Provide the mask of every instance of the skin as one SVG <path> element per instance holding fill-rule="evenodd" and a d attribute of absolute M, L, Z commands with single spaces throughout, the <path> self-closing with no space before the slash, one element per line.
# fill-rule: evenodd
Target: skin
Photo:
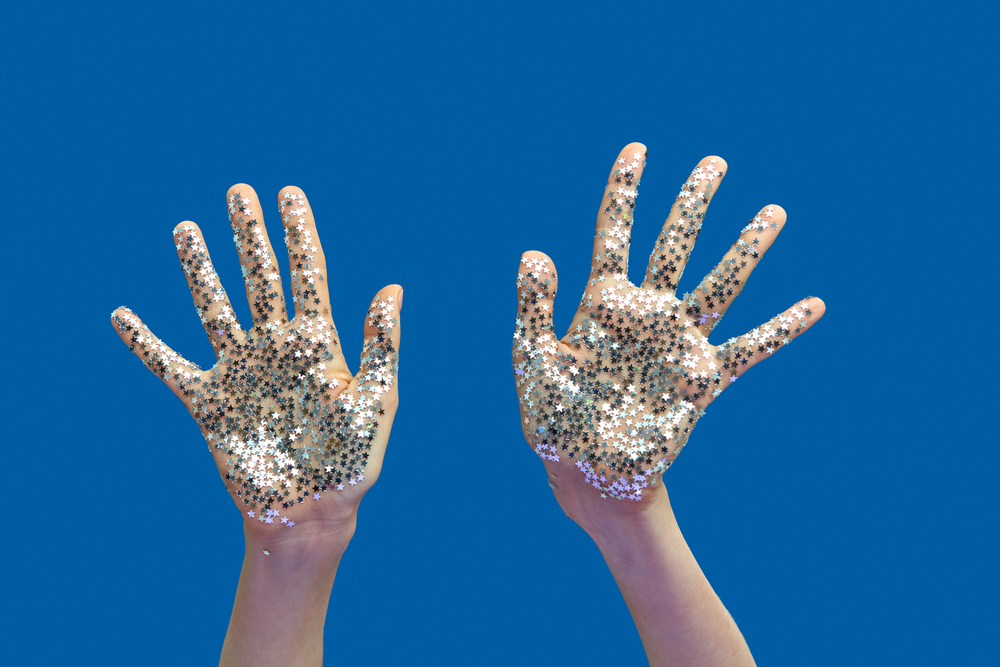
<path fill-rule="evenodd" d="M 705 211 L 727 169 L 725 161 L 713 155 L 702 160 L 685 183 L 653 249 L 643 284 L 633 285 L 627 276 L 632 215 L 647 148 L 635 142 L 625 147 L 614 164 L 598 216 L 590 279 L 567 335 L 556 340 L 551 319 L 558 282 L 554 264 L 543 252 L 524 252 L 518 276 L 518 321 L 512 353 L 524 435 L 543 462 L 554 496 L 564 512 L 590 535 L 600 549 L 628 604 L 651 665 L 754 665 L 745 640 L 698 566 L 677 525 L 661 477 L 674 461 L 708 405 L 747 371 L 811 327 L 826 311 L 819 298 L 807 298 L 751 332 L 713 346 L 706 339 L 785 224 L 786 214 L 779 206 L 766 206 L 748 225 L 717 267 L 690 294 L 676 296 L 677 285 L 699 232 Z"/>
<path fill-rule="evenodd" d="M 335 534 L 321 537 L 309 536 L 296 539 L 285 537 L 276 540 L 257 536 L 245 529 L 246 551 L 230 623 L 221 654 L 220 667 L 239 667 L 244 665 L 309 667 L 323 665 L 323 634 L 328 606 L 338 566 L 353 533 L 353 525 Z M 263 550 L 268 550 L 272 556 L 261 556 Z"/>
<path fill-rule="evenodd" d="M 220 665 L 321 665 L 324 618 L 338 564 L 355 531 L 359 502 L 378 479 L 398 402 L 398 357 L 402 287 L 390 284 L 375 296 L 364 324 L 364 347 L 357 376 L 349 371 L 331 315 L 327 266 L 309 204 L 301 190 L 291 185 L 280 192 L 279 202 L 293 276 L 295 319 L 289 319 L 276 260 L 264 226 L 258 196 L 248 185 L 238 184 L 226 196 L 253 319 L 250 328 L 240 326 L 214 269 L 197 225 L 186 221 L 174 228 L 174 240 L 198 313 L 219 360 L 210 370 L 202 370 L 167 347 L 126 307 L 112 314 L 112 324 L 128 347 L 178 396 L 199 425 L 225 485 L 244 521 L 246 554 Z"/>
<path fill-rule="evenodd" d="M 597 499 L 602 505 L 593 502 L 594 489 L 585 483 L 575 482 L 572 472 L 561 478 L 552 473 L 554 495 L 565 512 L 586 530 L 600 550 L 625 600 L 637 628 L 650 665 L 695 667 L 720 665 L 743 667 L 755 664 L 745 639 L 702 571 L 681 532 L 671 507 L 666 488 L 661 488 L 637 505 L 622 501 Z"/>
<path fill-rule="evenodd" d="M 293 267 L 305 270 L 295 279 L 295 303 L 304 313 L 289 323 L 272 250 L 259 216 L 259 201 L 249 185 L 237 185 L 229 191 L 230 210 L 255 322 L 246 332 L 235 321 L 194 223 L 184 222 L 175 229 L 179 254 L 202 320 L 220 359 L 213 369 L 204 372 L 163 345 L 127 308 L 114 311 L 112 322 L 124 342 L 172 389 L 199 423 L 224 482 L 244 518 L 246 554 L 220 665 L 322 665 L 322 634 L 329 597 L 341 557 L 354 534 L 359 501 L 377 479 L 398 400 L 395 372 L 400 330 L 389 300 L 401 305 L 401 287 L 390 285 L 377 294 L 365 326 L 366 344 L 360 374 L 352 376 L 341 353 L 329 308 L 325 264 L 308 203 L 297 188 L 282 189 L 282 211 L 305 210 L 285 218 Z M 808 299 L 772 323 L 786 342 L 770 341 L 767 355 L 744 336 L 713 347 L 703 341 L 732 299 L 732 282 L 740 287 L 784 223 L 784 212 L 772 206 L 751 244 L 739 243 L 681 307 L 661 295 L 672 294 L 691 248 L 673 252 L 679 235 L 668 232 L 676 206 L 654 251 L 645 283 L 638 289 L 626 280 L 629 212 L 644 162 L 645 147 L 633 143 L 623 151 L 618 164 L 632 157 L 632 171 L 615 170 L 604 201 L 595 238 L 594 277 L 567 337 L 538 344 L 557 372 L 590 368 L 607 387 L 636 381 L 616 371 L 600 375 L 600 358 L 578 332 L 601 313 L 593 310 L 594 300 L 612 303 L 616 315 L 642 309 L 629 341 L 637 353 L 657 344 L 646 317 L 662 317 L 672 307 L 675 331 L 693 336 L 685 350 L 700 346 L 702 356 L 679 354 L 671 371 L 670 406 L 686 405 L 672 433 L 663 428 L 658 451 L 631 452 L 613 461 L 614 440 L 634 435 L 609 412 L 603 429 L 589 436 L 601 444 L 588 460 L 612 466 L 614 480 L 628 480 L 628 491 L 609 482 L 605 470 L 585 475 L 565 453 L 581 434 L 554 427 L 541 437 L 539 413 L 529 404 L 531 388 L 518 384 L 526 438 L 543 457 L 557 502 L 595 540 L 625 597 L 652 665 L 754 665 L 742 635 L 705 578 L 681 535 L 666 493 L 655 476 L 672 463 L 704 408 L 743 372 L 819 320 L 826 308 L 819 299 Z M 528 252 L 518 281 L 521 316 L 536 305 L 537 327 L 520 326 L 514 352 L 515 369 L 532 368 L 526 342 L 549 330 L 556 283 L 554 267 L 543 253 Z M 308 394 L 316 399 L 303 412 L 301 387 L 291 381 L 267 398 L 246 389 L 262 349 L 294 349 L 312 338 L 316 364 L 300 363 L 290 377 L 319 370 Z M 224 434 L 253 438 L 247 405 L 254 419 L 269 418 L 281 426 L 272 432 L 291 461 L 286 476 L 254 487 L 264 473 L 249 474 L 248 453 L 218 444 Z M 365 424 L 330 439 L 290 438 L 294 428 L 348 412 Z M 334 484 L 327 465 L 345 451 L 355 458 L 336 472 L 352 485 Z M 603 390 L 592 397 L 621 411 L 623 395 Z M 717 184 L 710 177 L 689 188 L 705 206 L 711 195 L 697 189 Z M 552 380 L 571 407 L 581 391 Z M 309 261 L 302 267 L 302 229 L 311 231 Z M 639 301 L 605 299 L 607 290 L 632 295 Z M 263 507 L 278 515 L 289 522 L 264 521 Z M 708 157 L 701 166 L 713 173 L 721 159 Z M 344 408 L 345 396 L 354 396 L 363 408 Z M 654 308 L 642 308 L 646 296 L 659 299 Z M 750 254 L 754 261 L 738 268 L 734 262 Z M 719 380 L 716 363 L 733 374 Z M 233 415 L 222 432 L 219 414 Z M 609 321 L 612 337 L 622 335 Z M 371 354 L 380 345 L 390 353 Z"/>

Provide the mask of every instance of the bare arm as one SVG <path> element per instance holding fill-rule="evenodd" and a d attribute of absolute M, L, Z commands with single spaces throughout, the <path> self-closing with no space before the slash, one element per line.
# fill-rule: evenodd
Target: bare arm
<path fill-rule="evenodd" d="M 524 252 L 518 276 L 518 313 L 512 355 L 524 436 L 545 466 L 554 495 L 564 512 L 594 538 L 619 586 L 633 616 L 652 666 L 754 665 L 747 644 L 700 569 L 677 526 L 664 485 L 665 476 L 708 406 L 752 367 L 796 339 L 824 315 L 825 305 L 819 298 L 806 298 L 750 332 L 713 346 L 707 339 L 785 224 L 785 211 L 776 205 L 765 206 L 742 230 L 732 248 L 692 292 L 677 297 L 677 286 L 700 230 L 705 212 L 727 169 L 725 161 L 712 155 L 701 160 L 684 183 L 653 250 L 643 282 L 636 286 L 628 278 L 629 249 L 638 184 L 646 163 L 646 147 L 636 143 L 625 147 L 614 164 L 598 215 L 588 285 L 566 336 L 557 339 L 552 316 L 558 281 L 553 261 L 541 251 Z"/>
<path fill-rule="evenodd" d="M 349 540 L 305 539 L 291 544 L 287 539 L 276 545 L 247 531 L 246 538 L 246 551 L 229 627 L 221 654 L 220 667 L 321 667 L 323 663 L 323 633 L 328 604 L 339 563 Z"/>
<path fill-rule="evenodd" d="M 601 551 L 624 597 L 641 638 L 650 665 L 695 667 L 708 666 L 747 667 L 755 664 L 743 635 L 706 578 L 682 535 L 664 489 L 644 512 L 629 514 L 590 530 L 590 534 Z"/>
<path fill-rule="evenodd" d="M 364 343 L 358 375 L 349 370 L 331 313 L 329 292 L 343 287 L 328 280 L 327 265 L 336 266 L 340 256 L 323 254 L 310 204 L 301 190 L 293 186 L 281 189 L 279 205 L 289 256 L 296 314 L 289 319 L 276 257 L 268 238 L 256 192 L 248 185 L 238 183 L 226 196 L 252 317 L 252 327 L 242 328 L 212 263 L 198 225 L 188 221 L 174 227 L 173 239 L 200 318 L 218 359 L 207 372 L 182 357 L 157 338 L 130 309 L 118 308 L 111 321 L 123 341 L 182 401 L 197 422 L 222 479 L 241 516 L 246 540 L 246 554 L 221 659 L 221 665 L 264 666 L 322 665 L 323 624 L 338 564 L 355 530 L 358 504 L 378 479 L 398 401 L 397 378 L 402 288 L 389 284 L 375 296 L 364 324 Z"/>

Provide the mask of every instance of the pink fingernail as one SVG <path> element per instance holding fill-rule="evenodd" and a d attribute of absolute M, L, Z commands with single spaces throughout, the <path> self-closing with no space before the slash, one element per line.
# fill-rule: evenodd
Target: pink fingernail
<path fill-rule="evenodd" d="M 401 289 L 398 295 L 398 311 L 401 312 L 402 305 L 403 299 L 403 289 Z"/>

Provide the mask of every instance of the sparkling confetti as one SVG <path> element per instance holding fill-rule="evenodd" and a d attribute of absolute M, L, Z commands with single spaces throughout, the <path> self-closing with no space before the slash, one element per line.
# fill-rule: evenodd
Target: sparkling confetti
<path fill-rule="evenodd" d="M 789 343 L 823 315 L 811 311 L 809 298 L 748 333 L 713 347 L 707 338 L 784 224 L 784 212 L 774 206 L 765 207 L 743 230 L 734 246 L 693 292 L 679 298 L 674 293 L 700 231 L 707 207 L 727 168 L 720 158 L 706 158 L 695 168 L 681 190 L 651 254 L 644 282 L 638 288 L 628 280 L 628 253 L 639 180 L 646 163 L 646 150 L 641 144 L 632 144 L 623 151 L 613 167 L 598 218 L 590 279 L 568 334 L 561 341 L 554 335 L 552 309 L 558 283 L 554 265 L 545 254 L 533 251 L 524 254 L 517 280 L 519 306 L 512 353 L 524 435 L 539 456 L 549 462 L 570 461 L 602 497 L 637 501 L 672 464 L 708 405 L 747 369 Z"/>
<path fill-rule="evenodd" d="M 353 379 L 346 365 L 330 312 L 326 264 L 305 195 L 290 187 L 278 197 L 289 252 L 296 318 L 288 322 L 277 263 L 260 216 L 256 195 L 251 189 L 231 191 L 228 202 L 235 243 L 239 251 L 246 290 L 253 314 L 253 327 L 242 330 L 208 254 L 199 229 L 192 223 L 181 224 L 173 231 L 175 245 L 194 298 L 196 308 L 219 361 L 205 372 L 158 340 L 133 312 L 122 306 L 112 314 L 113 324 L 132 351 L 182 399 L 200 426 L 229 489 L 247 506 L 246 517 L 264 524 L 296 525 L 283 512 L 311 497 L 318 502 L 324 489 L 343 491 L 345 480 L 353 486 L 362 481 L 374 439 L 387 431 L 395 410 L 394 382 L 398 367 L 398 350 L 391 333 L 398 324 L 395 296 L 377 295 L 368 312 L 360 371 Z M 392 393 L 392 408 L 384 401 Z"/>

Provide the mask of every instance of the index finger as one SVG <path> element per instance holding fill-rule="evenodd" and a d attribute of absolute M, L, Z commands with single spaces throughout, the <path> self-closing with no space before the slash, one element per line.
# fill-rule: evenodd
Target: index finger
<path fill-rule="evenodd" d="M 630 237 L 639 181 L 645 164 L 647 151 L 643 144 L 634 141 L 622 149 L 611 171 L 598 215 L 592 257 L 592 277 L 604 274 L 627 274 Z"/>

